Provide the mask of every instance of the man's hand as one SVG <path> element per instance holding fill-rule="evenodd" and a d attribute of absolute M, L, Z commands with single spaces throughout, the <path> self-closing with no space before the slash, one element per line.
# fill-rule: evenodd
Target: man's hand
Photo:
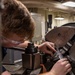
<path fill-rule="evenodd" d="M 12 75 L 7 71 L 6 71 L 1 74 L 2 75 Z"/>
<path fill-rule="evenodd" d="M 50 71 L 42 74 L 38 74 L 41 75 L 65 75 L 69 72 L 71 71 L 71 66 L 69 62 L 66 58 L 64 58 L 59 60 L 55 63 L 55 64 Z"/>
<path fill-rule="evenodd" d="M 52 56 L 53 56 L 53 52 L 55 52 L 56 51 L 54 47 L 54 43 L 50 42 L 45 42 L 40 45 L 38 45 L 39 50 L 43 51 L 42 52 L 50 54 Z"/>
<path fill-rule="evenodd" d="M 65 75 L 69 72 L 71 71 L 71 66 L 68 60 L 66 59 L 68 58 L 65 58 L 58 60 L 53 67 L 50 72 L 51 73 L 53 74 L 51 75 Z"/>

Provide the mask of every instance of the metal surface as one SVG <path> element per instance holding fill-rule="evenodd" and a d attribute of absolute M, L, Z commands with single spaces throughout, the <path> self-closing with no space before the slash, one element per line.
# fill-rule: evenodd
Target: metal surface
<path fill-rule="evenodd" d="M 75 27 L 75 22 L 70 22 L 72 23 L 67 23 L 61 26 L 73 27 Z"/>
<path fill-rule="evenodd" d="M 70 50 L 70 52 L 69 50 L 70 56 L 72 59 L 73 60 L 75 61 L 75 42 L 74 44 Z M 75 25 L 75 22 L 71 22 L 73 23 L 68 23 L 61 26 L 73 27 L 74 29 Z"/>
<path fill-rule="evenodd" d="M 12 75 L 26 75 L 24 73 L 26 69 L 22 68 L 22 65 L 20 64 L 21 65 L 17 64 L 15 65 L 3 65 L 11 74 Z"/>
<path fill-rule="evenodd" d="M 75 42 L 74 44 L 70 50 L 69 52 L 70 56 L 72 59 L 73 60 L 75 61 Z"/>
<path fill-rule="evenodd" d="M 71 65 L 72 65 L 72 71 L 69 72 L 69 75 L 74 75 L 75 74 L 75 68 L 74 65 L 75 65 L 75 27 L 74 26 L 75 24 L 73 22 L 71 27 L 71 23 L 69 23 L 62 26 L 62 27 L 58 27 L 54 29 L 47 33 L 46 35 L 45 38 L 46 40 L 55 43 L 57 47 L 62 48 L 64 47 L 65 49 L 67 49 L 68 52 L 68 54 L 66 53 L 66 56 L 69 56 L 70 58 L 69 61 L 71 61 Z M 57 53 L 59 56 L 60 59 L 63 57 L 59 51 L 58 48 L 56 48 L 57 49 Z M 71 50 L 68 50 L 67 47 Z M 64 49 L 62 49 L 64 51 Z M 71 44 L 71 43 L 73 43 Z M 71 46 L 69 47 L 69 46 Z M 73 41 L 73 42 L 72 42 Z M 71 47 L 71 48 L 70 48 Z M 71 60 L 70 59 L 71 59 Z"/>
<path fill-rule="evenodd" d="M 46 34 L 45 39 L 48 41 L 52 42 L 56 44 L 60 47 L 64 46 L 66 43 L 66 42 L 70 40 L 75 33 L 75 28 L 71 27 L 61 26 L 63 27 L 58 27 L 52 30 Z"/>
<path fill-rule="evenodd" d="M 34 53 L 33 55 L 31 54 L 22 54 L 22 63 L 24 68 L 32 69 L 36 69 L 40 67 L 40 54 L 38 53 Z"/>
<path fill-rule="evenodd" d="M 72 38 L 75 33 L 75 27 L 71 26 L 61 26 L 63 27 L 59 27 L 52 30 L 46 34 L 45 38 L 46 40 L 54 43 L 60 47 L 62 47 Z M 74 60 L 75 62 L 75 42 L 69 51 L 69 54 L 73 61 Z"/>

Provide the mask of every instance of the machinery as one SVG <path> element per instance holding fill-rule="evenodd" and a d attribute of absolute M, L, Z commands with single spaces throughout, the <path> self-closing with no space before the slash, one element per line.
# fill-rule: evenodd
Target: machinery
<path fill-rule="evenodd" d="M 41 62 L 46 68 L 48 72 L 56 62 L 57 61 L 60 59 L 64 58 L 65 57 L 69 59 L 67 60 L 71 63 L 72 67 L 72 71 L 66 75 L 75 75 L 75 49 L 74 51 L 75 47 L 75 27 L 73 26 L 60 26 L 62 27 L 58 27 L 54 29 L 53 29 L 46 34 L 45 36 L 45 40 L 51 42 L 55 43 L 56 53 L 55 52 L 53 57 L 49 56 L 51 55 L 45 54 L 38 52 L 38 48 L 35 47 L 33 43 L 29 43 L 28 47 L 24 50 L 23 49 L 13 48 L 12 49 L 14 50 L 23 51 L 22 56 L 22 62 L 21 66 L 22 65 L 20 69 L 17 70 L 12 72 L 11 70 L 11 74 L 14 75 L 37 75 L 41 73 L 42 73 L 42 67 L 40 66 Z"/>
<path fill-rule="evenodd" d="M 29 43 L 27 48 L 25 50 L 20 48 L 11 48 L 9 49 L 16 50 L 24 52 L 22 54 L 22 63 L 20 64 L 17 65 L 19 66 L 15 65 L 9 65 L 11 66 L 7 65 L 4 65 L 5 68 L 9 71 L 11 71 L 9 72 L 13 75 L 37 75 L 42 72 L 42 67 L 40 65 L 41 61 L 40 57 L 41 59 L 40 53 L 38 51 L 38 47 L 35 47 L 33 43 Z M 12 68 L 12 66 L 13 66 L 13 67 Z"/>
<path fill-rule="evenodd" d="M 45 62 L 45 67 L 46 65 L 47 70 L 50 70 L 57 60 L 61 59 L 65 57 L 69 59 L 67 60 L 71 63 L 72 69 L 72 71 L 66 75 L 75 75 L 75 49 L 74 51 L 75 47 L 75 27 L 73 26 L 67 26 L 69 25 L 65 26 L 67 25 L 59 27 L 58 27 L 47 33 L 45 37 L 46 41 L 49 41 L 55 43 L 56 47 L 56 51 L 57 50 L 53 57 L 48 56 L 50 55 L 45 55 L 45 56 L 48 61 Z M 48 65 L 51 64 L 51 66 Z"/>

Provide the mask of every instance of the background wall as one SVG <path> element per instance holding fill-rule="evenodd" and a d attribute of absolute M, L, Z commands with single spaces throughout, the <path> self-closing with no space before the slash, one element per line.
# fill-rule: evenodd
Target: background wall
<path fill-rule="evenodd" d="M 35 38 L 33 38 L 35 40 L 35 38 L 37 38 L 39 36 L 39 38 L 37 39 L 41 40 L 44 39 L 44 37 L 46 33 L 55 27 L 58 27 L 65 24 L 70 22 L 75 22 L 75 16 L 74 15 L 72 15 L 72 13 L 59 12 L 57 11 L 56 13 L 55 11 L 51 11 L 51 10 L 37 9 L 37 12 L 36 11 L 32 11 L 32 13 L 36 13 L 37 15 L 35 17 L 32 15 L 36 23 L 36 30 L 35 30 L 35 35 L 34 36 Z M 48 20 L 48 15 L 52 15 L 52 28 L 48 28 L 48 26 L 47 23 L 49 20 Z M 55 20 L 54 18 L 58 15 L 62 16 L 64 18 L 64 20 Z M 39 38 L 40 38 L 40 39 Z M 38 41 L 38 40 L 37 41 Z"/>

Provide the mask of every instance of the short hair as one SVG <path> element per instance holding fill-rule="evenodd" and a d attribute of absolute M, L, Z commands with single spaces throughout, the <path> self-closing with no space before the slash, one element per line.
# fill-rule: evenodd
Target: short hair
<path fill-rule="evenodd" d="M 25 36 L 29 39 L 31 39 L 32 38 L 34 34 L 35 24 L 33 19 L 25 5 L 20 2 L 21 1 L 13 0 L 5 0 L 4 5 L 5 6 L 2 13 L 2 32 L 3 36 L 4 36 L 8 37 L 7 36 L 11 34 L 9 33 L 14 33 L 21 37 L 25 37 Z"/>

